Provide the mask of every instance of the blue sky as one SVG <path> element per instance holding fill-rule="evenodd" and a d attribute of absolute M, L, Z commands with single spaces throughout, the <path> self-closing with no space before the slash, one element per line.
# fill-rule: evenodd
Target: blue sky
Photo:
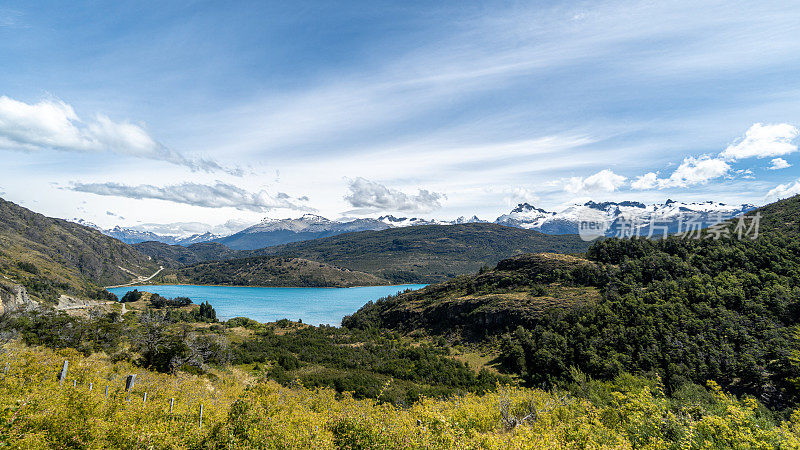
<path fill-rule="evenodd" d="M 328 2 L 6 2 L 0 5 L 0 187 L 3 197 L 55 217 L 80 217 L 104 225 L 192 221 L 233 227 L 265 217 L 288 217 L 312 211 L 333 218 L 384 214 L 450 218 L 468 214 L 492 219 L 523 200 L 552 210 L 572 201 L 635 200 L 647 202 L 708 200 L 759 204 L 800 192 L 797 145 L 800 99 L 800 7 L 787 2 Z"/>

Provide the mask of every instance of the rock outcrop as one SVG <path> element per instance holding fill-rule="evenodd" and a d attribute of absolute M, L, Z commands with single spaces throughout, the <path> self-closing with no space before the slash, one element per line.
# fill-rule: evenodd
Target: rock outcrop
<path fill-rule="evenodd" d="M 24 311 L 37 308 L 40 304 L 30 298 L 24 286 L 8 283 L 0 282 L 0 314 L 16 311 Z"/>

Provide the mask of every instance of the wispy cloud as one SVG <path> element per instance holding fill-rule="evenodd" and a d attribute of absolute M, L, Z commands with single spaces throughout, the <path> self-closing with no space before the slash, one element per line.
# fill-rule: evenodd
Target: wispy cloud
<path fill-rule="evenodd" d="M 37 151 L 44 149 L 52 149 L 76 152 L 107 152 L 167 162 L 186 167 L 194 171 L 222 171 L 235 175 L 241 175 L 243 170 L 236 168 L 227 168 L 210 159 L 190 158 L 161 144 L 151 137 L 143 127 L 129 122 L 116 122 L 103 115 L 98 115 L 90 120 L 84 120 L 79 117 L 71 106 L 60 100 L 43 100 L 33 105 L 12 99 L 6 96 L 0 96 L 0 149 L 10 150 Z"/>
<path fill-rule="evenodd" d="M 22 26 L 21 21 L 23 15 L 20 11 L 0 8 L 0 28 L 4 27 L 11 28 L 17 28 Z"/>
<path fill-rule="evenodd" d="M 79 192 L 83 192 L 106 196 L 112 196 L 136 199 L 155 199 L 208 208 L 219 208 L 228 207 L 244 210 L 263 212 L 280 208 L 296 210 L 311 210 L 287 195 L 280 193 L 274 196 L 265 191 L 249 192 L 236 186 L 220 182 L 211 185 L 192 183 L 185 183 L 160 187 L 152 185 L 126 185 L 112 182 L 102 183 L 76 183 L 71 184 L 67 189 Z"/>
<path fill-rule="evenodd" d="M 382 184 L 359 177 L 348 181 L 349 194 L 345 195 L 345 200 L 352 206 L 359 210 L 424 212 L 433 210 L 441 207 L 440 201 L 446 197 L 442 194 L 419 188 L 417 195 L 407 194 L 395 189 L 388 188 Z"/>

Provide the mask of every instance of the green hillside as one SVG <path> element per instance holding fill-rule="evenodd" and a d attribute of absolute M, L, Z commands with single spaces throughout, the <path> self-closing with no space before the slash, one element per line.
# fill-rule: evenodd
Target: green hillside
<path fill-rule="evenodd" d="M 576 280 L 582 280 L 602 269 L 592 262 L 567 255 L 544 253 L 521 255 L 502 261 L 493 269 L 484 271 L 474 276 L 460 276 L 448 281 L 367 304 L 355 314 L 343 320 L 343 325 L 356 328 L 374 327 L 398 330 L 409 332 L 422 329 L 435 334 L 443 334 L 458 338 L 481 338 L 521 326 L 531 326 L 545 310 L 571 308 L 583 305 L 594 305 L 600 298 L 597 287 L 577 284 Z"/>
<path fill-rule="evenodd" d="M 247 256 L 248 252 L 232 250 L 222 244 L 211 242 L 193 244 L 186 247 L 179 245 L 172 245 L 154 241 L 141 242 L 143 243 L 132 244 L 133 248 L 142 253 L 149 256 L 154 260 L 165 267 L 176 268 L 200 263 L 210 261 L 234 258 Z"/>
<path fill-rule="evenodd" d="M 800 194 L 786 199 L 775 202 L 750 212 L 745 215 L 747 217 L 752 217 L 757 213 L 761 214 L 759 230 L 762 233 L 796 237 L 800 234 Z M 731 221 L 737 223 L 736 218 Z"/>
<path fill-rule="evenodd" d="M 106 236 L 96 230 L 64 220 L 46 217 L 0 198 L 0 274 L 4 284 L 19 284 L 25 286 L 29 294 L 41 300 L 54 301 L 62 294 L 93 298 L 102 298 L 104 293 L 98 292 L 99 286 L 126 283 L 139 276 L 149 276 L 158 269 L 158 265 L 149 258 L 120 241 Z"/>
<path fill-rule="evenodd" d="M 792 232 L 792 213 L 800 203 L 798 196 L 760 209 L 762 220 L 759 239 L 731 237 L 716 240 L 710 230 L 700 239 L 673 237 L 666 240 L 608 239 L 592 244 L 584 260 L 535 254 L 503 261 L 492 270 L 371 303 L 343 321 L 345 327 L 382 328 L 438 334 L 469 340 L 489 338 L 501 340 L 500 359 L 506 370 L 520 374 L 529 384 L 548 384 L 568 380 L 573 366 L 596 378 L 607 379 L 624 372 L 660 375 L 671 392 L 687 382 L 701 383 L 711 378 L 735 393 L 749 394 L 774 407 L 784 407 L 800 400 L 800 367 L 797 350 L 800 345 L 800 241 Z"/>
<path fill-rule="evenodd" d="M 273 257 L 252 257 L 230 260 L 208 262 L 178 269 L 157 278 L 155 282 L 170 283 L 199 284 L 240 286 L 341 287 L 380 285 L 389 284 L 388 281 L 366 273 L 341 268 L 326 264 L 299 258 Z"/>
<path fill-rule="evenodd" d="M 585 251 L 588 244 L 575 235 L 546 235 L 538 232 L 492 224 L 474 223 L 470 224 L 416 226 L 376 231 L 366 231 L 260 249 L 255 254 L 298 257 L 372 274 L 395 283 L 427 283 L 443 281 L 456 276 L 475 272 L 480 268 L 517 254 L 535 252 L 548 252 L 569 253 Z"/>

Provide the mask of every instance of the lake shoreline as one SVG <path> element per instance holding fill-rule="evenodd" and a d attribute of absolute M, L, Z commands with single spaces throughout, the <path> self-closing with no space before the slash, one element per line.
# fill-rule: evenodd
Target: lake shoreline
<path fill-rule="evenodd" d="M 409 283 L 396 285 L 396 284 L 367 285 L 345 286 L 338 287 L 336 286 L 276 286 L 254 285 L 234 285 L 212 284 L 184 283 L 160 283 L 158 284 L 148 284 L 140 285 L 138 284 L 132 285 L 112 286 L 104 289 L 111 289 L 134 288 L 153 286 L 192 286 L 215 287 L 246 288 L 268 288 L 291 289 L 347 289 L 354 288 L 377 287 L 408 286 L 428 285 L 431 283 Z"/>
<path fill-rule="evenodd" d="M 114 288 L 108 291 L 120 297 L 134 289 L 158 294 L 167 298 L 188 297 L 196 304 L 207 302 L 211 304 L 221 321 L 237 317 L 246 317 L 262 323 L 268 323 L 283 319 L 298 320 L 311 325 L 332 325 L 339 326 L 343 317 L 353 314 L 367 303 L 411 289 L 420 289 L 428 285 L 422 284 L 410 284 L 337 288 L 329 287 L 288 287 L 220 286 L 189 284 L 151 284 Z"/>

